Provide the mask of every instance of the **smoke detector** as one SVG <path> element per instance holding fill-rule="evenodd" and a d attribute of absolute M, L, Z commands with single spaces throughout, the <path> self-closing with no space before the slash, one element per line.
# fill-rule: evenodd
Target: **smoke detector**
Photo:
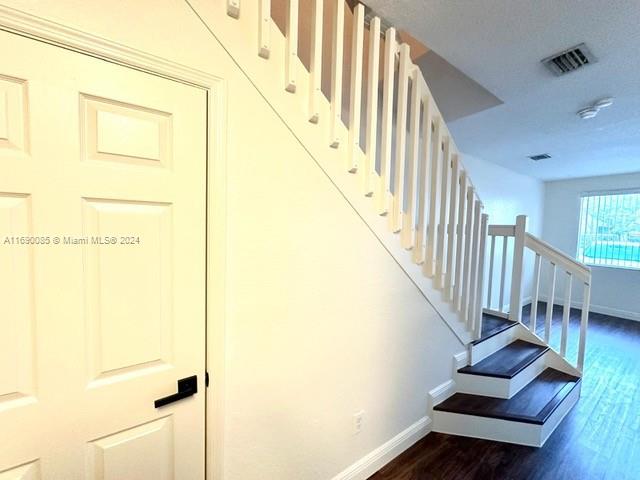
<path fill-rule="evenodd" d="M 585 119 L 589 119 L 593 118 L 598 114 L 599 110 L 593 107 L 587 107 L 578 111 L 577 114 L 580 118 Z"/>
<path fill-rule="evenodd" d="M 583 43 L 575 46 L 541 60 L 542 63 L 553 73 L 557 76 L 563 75 L 579 69 L 590 64 L 597 62 L 596 58 L 585 44 Z"/>
<path fill-rule="evenodd" d="M 585 119 L 589 119 L 593 118 L 603 109 L 608 107 L 612 105 L 614 100 L 612 97 L 606 97 L 594 102 L 592 105 L 591 105 L 584 108 L 578 111 L 577 114 L 580 118 Z"/>

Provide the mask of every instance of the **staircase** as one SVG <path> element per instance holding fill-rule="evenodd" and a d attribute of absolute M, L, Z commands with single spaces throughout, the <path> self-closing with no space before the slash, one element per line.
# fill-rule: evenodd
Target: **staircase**
<path fill-rule="evenodd" d="M 488 285 L 483 317 L 481 336 L 469 344 L 468 355 L 454 371 L 454 378 L 448 387 L 449 397 L 435 403 L 433 410 L 433 431 L 541 447 L 579 398 L 584 363 L 590 292 L 591 274 L 588 268 L 526 232 L 526 217 L 519 216 L 515 225 L 490 225 L 489 230 L 489 252 Z M 522 282 L 525 256 L 533 254 L 533 294 L 523 316 Z M 553 327 L 553 301 L 557 285 L 558 272 L 564 277 L 564 299 L 560 329 Z M 572 335 L 571 312 L 574 278 L 582 290 L 582 303 L 579 324 L 575 325 L 578 335 Z M 546 266 L 548 271 L 548 291 L 544 313 L 544 322 L 538 322 L 538 311 L 541 273 Z M 509 258 L 511 263 L 510 305 L 505 306 L 505 280 Z M 493 292 L 494 275 L 500 279 L 497 292 Z M 496 260 L 496 241 L 502 244 L 501 252 Z M 497 297 L 497 307 L 492 309 L 494 297 Z"/>
<path fill-rule="evenodd" d="M 302 5 L 296 0 L 260 0 L 248 4 L 239 0 L 188 0 L 189 5 L 214 35 L 424 295 L 468 351 L 456 356 L 457 368 L 450 382 L 433 403 L 433 430 L 540 446 L 578 398 L 584 358 L 590 285 L 590 270 L 526 232 L 526 217 L 518 217 L 514 225 L 489 225 L 488 216 L 420 69 L 411 61 L 410 45 L 400 42 L 393 26 L 381 31 L 382 21 L 360 4 L 338 0 L 310 0 Z M 551 308 L 541 337 L 537 332 L 537 307 L 539 299 L 541 271 L 548 263 L 553 273 L 547 300 L 554 302 L 557 272 L 565 273 L 565 307 L 559 348 L 553 348 Z M 584 288 L 578 349 L 568 351 L 569 313 L 573 278 Z M 523 323 L 523 283 L 530 279 L 526 266 L 532 251 L 535 261 L 531 322 Z M 272 11 L 284 12 L 284 27 L 281 33 L 272 17 Z M 301 11 L 309 12 L 310 18 L 299 19 Z M 323 86 L 323 70 L 330 72 Z"/>
<path fill-rule="evenodd" d="M 473 363 L 456 370 L 454 377 L 456 393 L 434 407 L 433 418 L 435 431 L 539 447 L 541 447 L 579 398 L 581 382 L 580 373 L 559 361 L 557 353 L 542 341 L 527 334 L 518 323 L 506 321 L 496 332 L 488 331 L 470 346 Z"/>

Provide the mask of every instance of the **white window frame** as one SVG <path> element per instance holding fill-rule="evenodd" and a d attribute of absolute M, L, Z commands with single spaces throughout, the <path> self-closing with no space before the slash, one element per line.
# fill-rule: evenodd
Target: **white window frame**
<path fill-rule="evenodd" d="M 585 257 L 581 247 L 582 242 L 584 223 L 587 210 L 583 210 L 583 202 L 585 198 L 594 197 L 601 197 L 621 195 L 625 195 L 640 194 L 640 188 L 620 189 L 613 189 L 592 191 L 580 192 L 579 219 L 576 246 L 576 258 L 580 261 L 592 267 L 605 268 L 609 268 L 625 270 L 640 271 L 640 262 L 632 262 L 638 265 L 618 265 L 610 263 L 601 263 L 608 260 L 600 260 L 593 257 Z M 589 261 L 588 258 L 593 258 L 597 261 Z M 640 242 L 637 248 L 640 249 Z"/>

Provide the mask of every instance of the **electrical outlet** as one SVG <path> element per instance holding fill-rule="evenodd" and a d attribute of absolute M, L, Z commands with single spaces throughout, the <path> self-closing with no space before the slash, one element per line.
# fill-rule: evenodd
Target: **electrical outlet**
<path fill-rule="evenodd" d="M 364 411 L 360 410 L 353 415 L 353 434 L 356 435 L 360 433 L 362 429 L 364 418 Z"/>

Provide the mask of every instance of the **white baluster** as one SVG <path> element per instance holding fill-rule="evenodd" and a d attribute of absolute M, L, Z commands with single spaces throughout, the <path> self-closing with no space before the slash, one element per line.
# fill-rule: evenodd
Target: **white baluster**
<path fill-rule="evenodd" d="M 319 104 L 322 93 L 321 89 L 322 75 L 322 59 L 323 25 L 323 16 L 324 0 L 313 0 L 312 4 L 311 23 L 310 66 L 309 121 L 316 124 L 319 120 Z"/>
<path fill-rule="evenodd" d="M 383 87 L 382 123 L 381 144 L 380 167 L 380 185 L 377 205 L 379 214 L 385 215 L 388 210 L 390 195 L 390 176 L 392 145 L 393 115 L 393 100 L 395 68 L 396 36 L 395 28 L 390 28 L 385 32 L 384 58 L 385 56 Z"/>
<path fill-rule="evenodd" d="M 431 150 L 430 164 L 431 170 L 430 169 L 429 212 L 427 226 L 427 236 L 425 260 L 423 264 L 423 273 L 429 277 L 433 277 L 435 273 L 435 259 L 436 237 L 439 178 L 438 174 L 440 166 L 439 159 L 441 155 L 441 135 L 440 118 L 434 119 L 434 130 L 431 137 L 432 142 L 429 147 Z"/>
<path fill-rule="evenodd" d="M 591 286 L 588 282 L 584 284 L 583 301 L 581 317 L 580 333 L 578 351 L 578 362 L 577 366 L 578 370 L 582 372 L 584 369 L 584 365 L 586 346 L 586 338 L 588 326 L 589 311 Z"/>
<path fill-rule="evenodd" d="M 549 294 L 547 301 L 547 307 L 545 325 L 544 339 L 547 344 L 550 342 L 554 305 L 556 276 L 557 268 L 555 264 L 551 263 L 550 285 Z"/>
<path fill-rule="evenodd" d="M 258 55 L 263 58 L 268 59 L 270 55 L 270 40 L 271 18 L 271 0 L 259 0 L 259 36 Z"/>
<path fill-rule="evenodd" d="M 492 292 L 493 280 L 494 264 L 495 250 L 496 236 L 491 234 L 491 241 L 489 261 L 488 287 L 487 298 L 487 308 L 490 309 L 492 308 Z"/>
<path fill-rule="evenodd" d="M 298 0 L 287 0 L 287 12 L 285 32 L 286 41 L 285 66 L 285 90 L 291 93 L 295 93 L 296 89 L 296 72 L 298 56 L 297 48 L 298 44 L 298 15 L 299 7 Z"/>
<path fill-rule="evenodd" d="M 465 220 L 467 181 L 466 171 L 463 170 L 460 175 L 459 185 L 458 214 L 457 235 L 456 258 L 454 288 L 454 302 L 455 308 L 459 311 L 461 310 L 462 292 L 464 261 Z"/>
<path fill-rule="evenodd" d="M 466 210 L 465 233 L 464 262 L 463 265 L 463 277 L 461 303 L 461 311 L 463 314 L 466 322 L 468 319 L 469 291 L 470 287 L 471 277 L 472 243 L 473 233 L 474 203 L 475 191 L 472 186 L 467 186 Z"/>
<path fill-rule="evenodd" d="M 541 255 L 537 253 L 535 259 L 534 275 L 533 294 L 532 298 L 531 311 L 529 330 L 536 334 L 537 319 L 539 296 L 540 281 L 541 267 Z"/>
<path fill-rule="evenodd" d="M 524 252 L 527 219 L 526 215 L 520 215 L 516 217 L 516 224 L 514 244 L 512 279 L 512 285 L 510 295 L 510 309 L 509 316 L 510 320 L 520 322 L 522 321 L 522 288 Z"/>
<path fill-rule="evenodd" d="M 410 63 L 410 53 L 408 44 L 401 44 L 399 50 L 398 94 L 397 97 L 396 134 L 394 174 L 393 190 L 391 208 L 391 214 L 389 217 L 389 227 L 392 232 L 396 233 L 400 231 L 402 226 L 402 216 L 403 210 L 406 150 L 408 97 L 409 71 Z"/>
<path fill-rule="evenodd" d="M 418 175 L 417 169 L 419 152 L 420 132 L 421 85 L 419 80 L 420 70 L 415 66 L 411 75 L 412 80 L 411 101 L 411 112 L 409 136 L 409 150 L 406 164 L 408 180 L 407 189 L 407 203 L 402 221 L 402 246 L 406 249 L 411 249 L 414 245 L 415 238 L 416 218 L 415 220 L 417 179 Z"/>
<path fill-rule="evenodd" d="M 358 167 L 358 159 L 361 151 L 360 146 L 361 114 L 362 69 L 363 59 L 364 13 L 364 4 L 358 3 L 354 10 L 351 58 L 350 104 L 349 129 L 349 139 L 350 151 L 348 157 L 348 161 L 347 170 L 351 173 L 357 172 Z"/>
<path fill-rule="evenodd" d="M 419 264 L 425 261 L 427 210 L 429 173 L 431 149 L 430 148 L 432 131 L 431 126 L 431 120 L 430 101 L 428 95 L 423 98 L 423 123 L 422 146 L 422 153 L 420 156 L 420 174 L 418 200 L 418 209 L 416 231 L 416 244 L 413 250 L 413 261 Z"/>
<path fill-rule="evenodd" d="M 440 190 L 439 213 L 439 217 L 437 235 L 435 284 L 437 288 L 444 288 L 444 270 L 446 258 L 446 235 L 448 211 L 449 181 L 451 170 L 450 145 L 450 138 L 446 137 L 440 145 L 442 152 Z"/>
<path fill-rule="evenodd" d="M 337 149 L 341 140 L 338 133 L 341 125 L 342 99 L 343 53 L 344 31 L 344 0 L 334 0 L 334 8 L 332 38 L 332 59 L 331 82 L 331 135 L 330 146 Z"/>
<path fill-rule="evenodd" d="M 501 272 L 501 276 L 499 296 L 499 311 L 504 313 L 504 300 L 506 275 L 507 257 L 507 252 L 509 240 L 509 236 L 503 236 L 503 242 L 502 246 L 503 248 L 502 253 Z"/>
<path fill-rule="evenodd" d="M 369 52 L 368 73 L 367 96 L 367 110 L 366 155 L 366 163 L 362 176 L 364 195 L 369 196 L 373 194 L 373 181 L 377 176 L 375 172 L 377 153 L 378 100 L 379 78 L 380 24 L 380 17 L 374 17 L 369 28 Z"/>
<path fill-rule="evenodd" d="M 458 202 L 459 168 L 458 155 L 451 155 L 450 167 L 451 165 L 451 172 L 449 208 L 449 216 L 447 230 L 447 261 L 445 271 L 445 279 L 444 283 L 445 289 L 445 298 L 450 302 L 453 298 L 454 262 L 458 260 L 455 256 L 456 224 L 458 208 L 457 200 Z"/>
<path fill-rule="evenodd" d="M 483 213 L 481 219 L 479 252 L 478 267 L 478 275 L 475 317 L 474 338 L 478 339 L 481 337 L 483 313 L 482 304 L 485 276 L 484 271 L 486 252 L 486 242 L 488 231 L 488 215 Z"/>
<path fill-rule="evenodd" d="M 570 316 L 571 302 L 572 276 L 571 272 L 566 272 L 565 292 L 565 296 L 563 308 L 563 316 L 561 338 L 561 343 L 560 354 L 564 357 L 566 356 L 568 333 Z"/>
<path fill-rule="evenodd" d="M 467 319 L 468 329 L 474 329 L 474 323 L 477 318 L 476 305 L 477 307 L 477 296 L 480 294 L 479 289 L 480 282 L 478 269 L 479 261 L 479 250 L 481 226 L 480 224 L 483 205 L 479 200 L 475 200 L 474 209 L 474 219 L 472 245 L 471 266 L 469 296 Z"/>

